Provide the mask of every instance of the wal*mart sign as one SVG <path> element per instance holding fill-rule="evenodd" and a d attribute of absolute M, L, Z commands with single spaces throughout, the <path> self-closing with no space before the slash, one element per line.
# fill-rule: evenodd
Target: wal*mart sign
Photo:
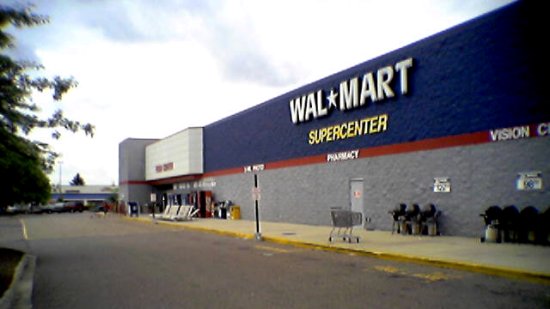
<path fill-rule="evenodd" d="M 381 68 L 374 72 L 368 72 L 360 77 L 354 77 L 348 80 L 341 81 L 337 89 L 331 88 L 327 91 L 322 89 L 297 97 L 289 102 L 291 121 L 295 124 L 306 122 L 311 120 L 328 116 L 336 109 L 342 112 L 366 106 L 371 102 L 379 102 L 396 96 L 396 91 L 390 86 L 394 79 L 398 79 L 400 87 L 400 94 L 403 95 L 407 94 L 409 90 L 408 82 L 409 74 L 409 69 L 413 67 L 413 58 L 408 58 L 398 62 L 393 65 L 389 65 Z"/>

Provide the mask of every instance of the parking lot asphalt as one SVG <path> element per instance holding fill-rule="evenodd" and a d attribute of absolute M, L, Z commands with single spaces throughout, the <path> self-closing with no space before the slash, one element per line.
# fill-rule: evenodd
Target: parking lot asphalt
<path fill-rule="evenodd" d="M 126 219 L 142 223 L 165 224 L 182 228 L 243 238 L 261 238 L 261 240 L 279 243 L 347 253 L 352 254 L 376 256 L 382 258 L 405 260 L 486 273 L 494 275 L 525 278 L 546 281 L 550 282 L 550 247 L 531 244 L 499 243 L 481 242 L 480 238 L 448 236 L 424 236 L 393 234 L 389 231 L 372 231 L 359 228 L 353 228 L 352 235 L 359 237 L 359 242 L 353 241 L 349 242 L 337 237 L 329 242 L 329 236 L 332 230 L 332 226 L 319 226 L 272 222 L 260 222 L 260 233 L 256 234 L 256 222 L 247 220 L 202 219 L 198 218 L 188 221 L 170 221 L 154 219 L 149 215 L 143 215 L 139 217 L 125 217 Z"/>

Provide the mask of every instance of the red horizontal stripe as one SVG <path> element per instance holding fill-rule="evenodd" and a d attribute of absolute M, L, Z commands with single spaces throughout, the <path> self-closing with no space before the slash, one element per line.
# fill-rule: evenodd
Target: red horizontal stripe
<path fill-rule="evenodd" d="M 440 138 L 436 138 L 419 141 L 389 145 L 374 147 L 360 149 L 359 157 L 364 158 L 426 150 L 430 150 L 444 148 L 469 145 L 474 144 L 484 143 L 489 141 L 489 135 L 487 131 L 473 133 Z M 265 163 L 265 170 L 284 168 L 315 164 L 327 163 L 327 154 L 317 155 Z M 210 177 L 244 173 L 244 167 L 240 167 L 204 173 L 204 177 Z"/>
<path fill-rule="evenodd" d="M 226 169 L 222 170 L 214 171 L 203 174 L 203 177 L 208 177 L 221 176 L 235 174 L 243 173 L 244 171 L 244 167 L 240 167 L 236 168 Z"/>
<path fill-rule="evenodd" d="M 388 155 L 427 150 L 432 150 L 453 147 L 471 145 L 489 142 L 489 134 L 486 132 L 477 132 L 475 133 L 437 138 L 405 143 L 367 148 L 360 149 L 359 157 L 363 158 Z"/>
<path fill-rule="evenodd" d="M 121 181 L 120 180 L 119 185 L 148 185 L 149 183 L 147 181 L 143 180 L 127 180 L 123 181 Z"/>
<path fill-rule="evenodd" d="M 418 141 L 373 147 L 359 149 L 359 158 L 364 158 L 422 151 L 440 149 L 453 147 L 473 145 L 492 142 L 490 130 L 478 132 L 438 138 L 427 139 Z M 302 166 L 305 165 L 329 163 L 327 160 L 327 153 L 321 155 L 317 155 L 265 163 L 265 170 Z M 244 173 L 244 166 L 234 168 L 219 170 L 206 173 L 202 175 L 202 178 L 208 177 L 221 176 Z M 129 184 L 153 184 L 153 182 L 135 181 L 130 181 Z M 536 132 L 537 125 L 530 125 L 531 132 Z M 538 137 L 538 135 L 533 135 L 530 137 Z"/>
<path fill-rule="evenodd" d="M 324 155 L 320 155 L 298 158 L 287 160 L 268 163 L 266 165 L 266 169 L 275 169 L 288 167 L 293 166 L 297 166 L 313 164 L 326 163 L 326 154 L 322 154 Z"/>
<path fill-rule="evenodd" d="M 180 182 L 195 180 L 201 179 L 203 175 L 199 174 L 195 174 L 193 175 L 186 175 L 160 179 L 145 181 L 147 180 L 130 180 L 120 181 L 119 185 L 155 185 L 170 184 Z"/>
<path fill-rule="evenodd" d="M 177 176 L 167 178 L 152 180 L 148 181 L 147 183 L 151 185 L 158 185 L 169 184 L 188 181 L 197 180 L 202 178 L 202 174 L 195 174 L 191 175 L 187 175 Z"/>

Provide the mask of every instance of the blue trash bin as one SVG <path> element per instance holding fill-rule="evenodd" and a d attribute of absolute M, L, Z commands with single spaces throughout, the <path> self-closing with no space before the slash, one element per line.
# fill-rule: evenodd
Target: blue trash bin
<path fill-rule="evenodd" d="M 138 208 L 138 206 L 136 202 L 129 202 L 130 211 L 130 215 L 131 217 L 134 216 L 138 217 L 139 213 Z"/>

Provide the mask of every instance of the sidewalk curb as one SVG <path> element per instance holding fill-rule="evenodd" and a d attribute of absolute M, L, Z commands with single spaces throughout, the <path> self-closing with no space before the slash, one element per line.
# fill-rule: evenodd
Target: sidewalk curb
<path fill-rule="evenodd" d="M 256 238 L 254 234 L 242 233 L 230 231 L 224 231 L 224 230 L 192 226 L 182 225 L 177 222 L 160 220 L 154 220 L 147 218 L 139 218 L 122 217 L 126 220 L 148 224 L 160 224 L 165 225 L 191 230 L 205 232 L 207 233 L 235 237 L 235 238 L 252 239 Z"/>
<path fill-rule="evenodd" d="M 28 254 L 24 254 L 20 262 L 16 268 L 11 285 L 0 300 L 0 309 L 18 308 L 32 308 L 32 299 L 33 281 L 36 264 L 36 257 Z"/>
<path fill-rule="evenodd" d="M 550 274 L 526 271 L 512 268 L 479 264 L 452 260 L 431 258 L 404 254 L 383 252 L 360 249 L 347 248 L 336 245 L 316 243 L 262 235 L 262 240 L 269 242 L 311 249 L 336 252 L 339 253 L 367 256 L 390 260 L 411 262 L 428 265 L 480 273 L 495 276 L 527 280 L 550 285 Z M 174 222 L 158 220 L 155 223 L 177 227 L 184 229 L 197 231 L 245 239 L 255 239 L 255 234 L 251 233 L 243 233 L 217 229 L 184 225 Z M 125 219 L 137 222 L 147 223 L 152 224 L 152 220 L 141 218 L 132 218 L 124 217 Z"/>
<path fill-rule="evenodd" d="M 274 237 L 264 236 L 263 239 L 270 242 L 307 248 L 312 249 L 336 252 L 338 253 L 359 255 L 391 260 L 398 261 L 413 262 L 415 263 L 474 272 L 503 277 L 528 280 L 550 285 L 550 274 L 531 272 L 517 269 L 479 264 L 442 259 L 437 259 L 403 254 L 372 251 L 361 249 L 346 248 L 337 246 L 314 243 L 310 243 L 302 241 L 297 241 Z"/>

